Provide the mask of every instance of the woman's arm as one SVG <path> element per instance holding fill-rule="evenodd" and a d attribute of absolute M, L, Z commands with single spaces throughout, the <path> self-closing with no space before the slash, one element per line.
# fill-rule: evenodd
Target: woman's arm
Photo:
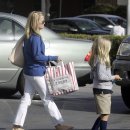
<path fill-rule="evenodd" d="M 41 62 L 39 63 L 43 62 L 41 63 L 51 61 L 57 61 L 58 60 L 58 56 L 45 56 L 43 52 L 42 54 L 43 50 L 45 50 L 45 48 L 43 48 L 44 46 L 41 47 L 42 42 L 41 44 L 41 38 L 39 36 L 35 36 L 34 38 L 33 36 L 32 43 L 32 55 L 34 59 L 36 62 Z"/>

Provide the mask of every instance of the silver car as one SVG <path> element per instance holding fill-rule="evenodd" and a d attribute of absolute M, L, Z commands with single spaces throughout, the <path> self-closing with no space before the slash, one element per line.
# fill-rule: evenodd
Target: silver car
<path fill-rule="evenodd" d="M 22 94 L 23 94 L 23 77 L 22 68 L 19 68 L 13 65 L 9 62 L 8 57 L 11 52 L 12 49 L 16 43 L 18 39 L 22 36 L 24 32 L 24 28 L 27 20 L 27 18 L 22 16 L 12 14 L 4 13 L 0 13 L 0 88 L 8 88 L 8 91 L 6 91 L 6 95 L 11 95 L 18 91 Z M 76 73 L 79 83 L 79 85 L 83 85 L 87 83 L 87 79 L 90 69 L 90 67 L 87 62 L 84 61 L 84 58 L 91 48 L 92 44 L 92 41 L 86 40 L 67 39 L 62 37 L 50 30 L 46 28 L 44 28 L 41 32 L 42 37 L 46 47 L 46 55 L 57 55 L 66 63 L 70 61 L 72 61 L 75 63 L 75 67 Z"/>

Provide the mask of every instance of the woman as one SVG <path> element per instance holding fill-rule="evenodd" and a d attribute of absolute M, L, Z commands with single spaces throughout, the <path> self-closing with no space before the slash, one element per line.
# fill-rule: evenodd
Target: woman
<path fill-rule="evenodd" d="M 95 40 L 94 44 L 93 44 L 91 57 L 89 63 L 91 67 L 93 80 L 93 90 L 96 106 L 98 115 L 99 113 L 100 115 L 96 120 L 92 128 L 92 130 L 98 130 L 99 126 L 100 128 L 100 130 L 106 130 L 107 128 L 107 122 L 110 114 L 111 108 L 111 103 L 112 85 L 112 81 L 115 80 L 121 80 L 120 76 L 118 75 L 113 75 L 112 77 L 111 72 L 110 59 L 109 54 L 111 47 L 111 43 L 109 40 L 99 37 L 99 38 Z"/>
<path fill-rule="evenodd" d="M 45 72 L 46 74 L 46 62 L 51 61 L 55 61 L 59 62 L 61 60 L 57 57 L 59 56 L 45 56 L 45 46 L 41 38 L 40 34 L 40 30 L 44 28 L 45 21 L 44 20 L 44 16 L 42 12 L 36 11 L 34 11 L 30 13 L 28 18 L 25 30 L 25 36 L 23 49 L 24 57 L 24 65 L 23 69 L 25 81 L 24 94 L 22 98 L 17 112 L 16 117 L 13 124 L 13 129 L 11 130 L 25 130 L 21 127 L 23 127 L 25 119 L 27 112 L 28 107 L 31 105 L 31 101 L 36 91 L 38 92 L 43 103 L 46 111 L 48 112 L 51 117 L 53 122 L 56 129 L 57 130 L 69 130 L 73 128 L 72 126 L 62 125 L 63 121 L 63 119 L 56 105 L 50 96 L 47 89 L 46 83 L 44 77 Z"/>

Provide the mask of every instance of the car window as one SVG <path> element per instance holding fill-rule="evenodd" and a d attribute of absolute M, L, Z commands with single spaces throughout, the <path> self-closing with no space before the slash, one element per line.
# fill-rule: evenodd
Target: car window
<path fill-rule="evenodd" d="M 4 19 L 0 19 L 0 40 L 14 40 L 13 32 L 12 25 L 12 21 Z"/>
<path fill-rule="evenodd" d="M 83 16 L 80 18 L 86 18 L 87 19 L 94 20 L 94 17 L 90 16 Z"/>
<path fill-rule="evenodd" d="M 53 30 L 59 32 L 68 31 L 69 27 L 68 23 L 65 21 L 52 21 L 54 22 L 50 22 L 48 27 L 49 27 Z"/>
<path fill-rule="evenodd" d="M 116 24 L 118 24 L 118 21 L 122 21 L 119 23 L 122 23 L 121 27 L 122 25 L 125 29 L 127 25 L 126 21 L 120 18 L 114 17 L 107 17 Z"/>
<path fill-rule="evenodd" d="M 117 55 L 130 56 L 130 44 L 122 43 L 119 48 L 117 54 Z"/>
<path fill-rule="evenodd" d="M 103 18 L 97 17 L 94 18 L 95 22 L 96 22 L 102 26 L 103 27 L 105 27 L 112 24 L 107 20 Z"/>
<path fill-rule="evenodd" d="M 14 22 L 15 32 L 15 40 L 18 40 L 24 33 L 24 29 L 19 25 L 15 23 Z"/>
<path fill-rule="evenodd" d="M 77 21 L 79 20 L 75 21 L 75 24 L 83 31 L 95 29 L 99 29 L 99 27 L 97 25 L 92 22 L 86 21 L 87 20 L 83 21 Z"/>

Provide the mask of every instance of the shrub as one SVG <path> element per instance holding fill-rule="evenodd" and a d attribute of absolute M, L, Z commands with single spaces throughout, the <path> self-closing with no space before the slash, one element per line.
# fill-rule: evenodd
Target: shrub
<path fill-rule="evenodd" d="M 115 9 L 115 14 L 122 17 L 126 19 L 127 17 L 127 7 L 125 6 L 118 6 L 116 10 Z"/>
<path fill-rule="evenodd" d="M 111 14 L 120 16 L 125 18 L 126 20 L 126 14 L 127 16 L 126 11 L 127 13 L 127 7 L 125 6 L 115 6 L 111 5 L 107 4 L 109 5 L 97 5 L 91 6 L 88 8 L 84 9 L 83 14 L 94 14 L 92 13 L 97 14 Z"/>
<path fill-rule="evenodd" d="M 97 13 L 106 14 L 114 14 L 114 13 L 116 9 L 116 7 L 112 5 L 108 5 L 110 4 L 106 5 L 95 5 L 88 8 L 84 10 L 85 15 L 86 13 L 88 14 L 91 13 L 89 14 L 94 13 L 99 14 Z"/>

